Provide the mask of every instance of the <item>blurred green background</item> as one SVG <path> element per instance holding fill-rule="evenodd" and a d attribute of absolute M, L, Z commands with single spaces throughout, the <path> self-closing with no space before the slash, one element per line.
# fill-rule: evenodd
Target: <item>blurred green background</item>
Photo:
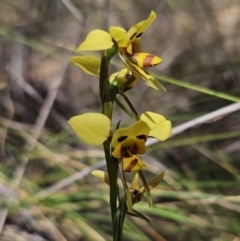
<path fill-rule="evenodd" d="M 94 148 L 83 144 L 74 134 L 68 125 L 67 120 L 74 115 L 87 112 L 99 111 L 98 79 L 86 74 L 68 61 L 71 56 L 76 55 L 75 50 L 91 30 L 96 29 L 108 30 L 109 26 L 120 26 L 128 30 L 134 24 L 147 18 L 153 9 L 157 14 L 157 18 L 142 36 L 142 51 L 160 55 L 163 60 L 162 64 L 150 69 L 167 89 L 166 93 L 148 88 L 142 81 L 127 94 L 139 113 L 150 110 L 162 114 L 172 121 L 174 127 L 240 101 L 240 2 L 236 0 L 120 0 L 16 0 L 0 0 L 0 171 L 0 241 L 46 241 L 111 240 L 111 230 L 108 200 L 108 186 L 89 174 L 94 169 L 105 169 L 102 148 Z M 146 199 L 136 205 L 135 209 L 149 217 L 152 221 L 150 225 L 141 220 L 128 216 L 124 228 L 124 241 L 146 241 L 154 240 L 183 241 L 189 240 L 200 241 L 240 241 L 240 177 L 239 173 L 240 143 L 240 111 L 230 111 L 229 115 L 223 115 L 184 131 L 165 142 L 152 145 L 143 157 L 148 168 L 145 172 L 147 179 L 167 169 L 168 174 L 162 183 L 152 191 L 154 207 L 149 209 Z M 132 120 L 116 105 L 114 116 L 115 123 L 119 120 L 126 124 Z M 122 64 L 116 56 L 110 71 L 117 71 Z M 129 181 L 133 174 L 128 174 Z"/>

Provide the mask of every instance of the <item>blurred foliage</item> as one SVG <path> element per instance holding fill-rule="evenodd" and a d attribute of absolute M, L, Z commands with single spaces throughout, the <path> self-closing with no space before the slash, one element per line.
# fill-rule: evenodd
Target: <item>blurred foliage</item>
<path fill-rule="evenodd" d="M 75 66 L 66 64 L 79 44 L 90 30 L 98 28 L 107 30 L 109 26 L 121 26 L 127 29 L 135 23 L 147 17 L 152 9 L 158 14 L 157 18 L 142 40 L 142 45 L 150 52 L 162 57 L 164 63 L 154 68 L 154 72 L 164 83 L 168 93 L 153 90 L 140 83 L 127 94 L 131 99 L 139 113 L 149 110 L 161 113 L 173 122 L 174 126 L 208 113 L 239 100 L 240 90 L 240 36 L 239 32 L 240 20 L 240 3 L 236 0 L 167 0 L 163 1 L 91 0 L 34 0 L 0 0 L 0 8 L 0 168 L 0 194 L 2 211 L 8 208 L 7 217 L 0 237 L 0 241 L 13 240 L 44 241 L 111 240 L 111 232 L 108 199 L 108 186 L 99 182 L 89 175 L 88 167 L 95 167 L 103 157 L 102 148 L 91 148 L 80 142 L 70 129 L 66 122 L 71 116 L 90 111 L 99 111 L 98 87 L 97 78 L 85 74 Z M 147 215 L 152 221 L 151 226 L 139 219 L 128 217 L 124 227 L 124 241 L 144 240 L 240 241 L 240 204 L 239 200 L 240 182 L 239 168 L 240 124 L 239 111 L 232 114 L 186 131 L 164 143 L 152 146 L 144 158 L 147 163 L 149 179 L 154 173 L 169 170 L 165 180 L 158 188 L 153 190 L 154 207 L 150 209 L 145 201 L 136 205 L 136 209 Z M 83 174 L 77 181 L 71 182 L 59 190 L 54 184 L 63 181 L 79 172 Z M 117 109 L 116 121 L 130 119 L 121 110 Z M 112 70 L 117 70 L 121 62 L 116 57 Z"/>

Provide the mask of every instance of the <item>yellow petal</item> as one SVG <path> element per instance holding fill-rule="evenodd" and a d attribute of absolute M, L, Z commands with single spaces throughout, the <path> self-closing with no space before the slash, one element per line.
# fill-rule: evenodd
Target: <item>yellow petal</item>
<path fill-rule="evenodd" d="M 128 36 L 127 35 L 126 29 L 125 31 L 124 29 L 117 27 L 110 27 L 109 30 L 109 32 L 112 37 L 116 42 L 119 48 L 120 47 L 128 47 L 130 43 L 130 40 Z"/>
<path fill-rule="evenodd" d="M 127 34 L 130 39 L 133 40 L 135 38 L 140 38 L 142 34 L 147 28 L 155 19 L 156 17 L 156 13 L 153 11 L 151 11 L 151 12 L 148 19 L 140 22 L 130 28 Z"/>
<path fill-rule="evenodd" d="M 71 58 L 70 61 L 80 68 L 85 72 L 92 75 L 99 76 L 100 70 L 100 60 L 94 57 L 90 56 L 76 56 Z"/>
<path fill-rule="evenodd" d="M 137 172 L 134 177 L 130 187 L 131 189 L 139 191 L 140 187 L 139 184 L 139 176 L 138 172 Z"/>
<path fill-rule="evenodd" d="M 150 133 L 149 131 L 149 136 L 156 138 L 159 140 L 163 141 L 169 138 L 171 134 L 172 129 L 171 124 L 171 122 L 167 120 L 166 119 L 165 117 L 156 113 L 150 112 L 146 112 L 141 115 L 140 119 L 147 123 L 151 129 Z"/>
<path fill-rule="evenodd" d="M 160 89 L 166 91 L 164 87 L 152 76 L 146 71 L 142 68 L 141 68 L 136 64 L 135 60 L 134 60 L 128 56 L 127 55 L 119 54 L 120 57 L 124 63 L 133 73 L 135 75 L 140 78 L 144 80 L 147 85 L 157 90 Z"/>
<path fill-rule="evenodd" d="M 113 45 L 112 39 L 110 34 L 102 30 L 92 30 L 87 36 L 85 40 L 79 47 L 77 51 L 77 52 L 84 51 L 90 51 L 105 50 L 111 48 Z"/>
<path fill-rule="evenodd" d="M 122 142 L 121 146 L 126 148 L 133 154 L 144 154 L 146 151 L 146 147 L 145 143 L 147 136 L 145 135 L 139 135 L 139 138 L 135 137 L 129 137 L 124 141 Z"/>
<path fill-rule="evenodd" d="M 139 182 L 139 174 L 137 171 L 136 174 L 134 176 L 133 180 L 129 189 L 131 196 L 131 197 L 133 200 L 138 193 L 139 198 L 137 199 L 139 200 L 135 200 L 135 203 L 140 201 L 142 199 L 143 195 L 144 194 L 140 195 L 139 194 L 140 187 Z"/>
<path fill-rule="evenodd" d="M 107 184 L 110 185 L 109 182 L 109 178 L 107 173 L 103 171 L 99 170 L 95 170 L 91 172 L 91 174 Z"/>
<path fill-rule="evenodd" d="M 131 58 L 133 58 L 136 62 L 137 65 L 141 68 L 146 67 L 150 67 L 160 64 L 162 61 L 162 59 L 154 55 L 149 53 L 145 53 L 141 52 L 142 53 L 136 53 L 131 56 Z"/>
<path fill-rule="evenodd" d="M 122 146 L 121 145 L 117 145 L 114 149 L 112 153 L 112 156 L 116 158 L 121 158 L 121 152 Z"/>
<path fill-rule="evenodd" d="M 127 158 L 123 158 L 122 161 L 122 169 L 127 172 L 134 172 L 144 169 L 146 169 L 146 167 L 138 156 L 134 155 L 131 157 Z"/>
<path fill-rule="evenodd" d="M 130 127 L 117 129 L 113 134 L 111 143 L 114 149 L 120 142 L 121 142 L 125 140 L 129 137 L 136 137 L 140 139 L 141 137 L 148 136 L 148 134 L 150 130 L 150 128 L 144 121 L 140 120 L 131 125 Z"/>
<path fill-rule="evenodd" d="M 106 116 L 102 114 L 98 113 L 86 113 L 84 114 L 72 117 L 68 122 L 79 138 L 84 142 L 91 145 L 97 146 L 101 144 L 106 141 L 110 133 L 110 119 Z"/>

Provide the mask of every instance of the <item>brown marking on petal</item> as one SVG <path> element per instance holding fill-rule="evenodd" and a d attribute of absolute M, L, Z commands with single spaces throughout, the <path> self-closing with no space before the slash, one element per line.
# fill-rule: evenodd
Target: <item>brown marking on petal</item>
<path fill-rule="evenodd" d="M 135 189 L 134 188 L 133 194 L 136 195 L 140 192 L 139 191 Z"/>
<path fill-rule="evenodd" d="M 125 92 L 133 88 L 131 87 L 126 87 L 126 89 L 125 87 L 123 91 Z"/>
<path fill-rule="evenodd" d="M 120 142 L 121 142 L 127 139 L 127 136 L 122 136 L 117 139 L 119 143 Z"/>
<path fill-rule="evenodd" d="M 135 33 L 130 37 L 130 41 L 131 40 L 135 37 L 137 33 Z"/>
<path fill-rule="evenodd" d="M 125 78 L 128 80 L 130 80 L 131 79 L 133 75 L 129 74 L 126 74 Z"/>
<path fill-rule="evenodd" d="M 126 157 L 127 158 L 132 156 L 131 151 L 128 151 L 130 150 L 126 147 L 122 147 L 121 150 L 121 155 L 122 157 Z"/>
<path fill-rule="evenodd" d="M 136 34 L 136 38 L 140 38 L 142 36 L 143 32 L 139 33 L 137 36 Z"/>
<path fill-rule="evenodd" d="M 141 135 L 136 136 L 138 139 L 146 141 L 147 140 L 147 136 L 143 134 Z"/>
<path fill-rule="evenodd" d="M 125 170 L 127 172 L 131 172 L 131 170 L 135 167 L 138 162 L 138 159 L 136 158 L 134 159 L 133 159 L 129 165 Z"/>
<path fill-rule="evenodd" d="M 133 146 L 129 146 L 129 148 L 128 148 L 131 153 L 133 154 L 137 154 L 138 153 L 138 149 L 137 145 L 131 145 Z"/>
<path fill-rule="evenodd" d="M 151 54 L 150 54 L 146 55 L 146 56 L 143 60 L 143 66 L 146 67 L 152 67 L 153 65 L 152 64 L 152 60 L 153 60 L 155 56 Z"/>

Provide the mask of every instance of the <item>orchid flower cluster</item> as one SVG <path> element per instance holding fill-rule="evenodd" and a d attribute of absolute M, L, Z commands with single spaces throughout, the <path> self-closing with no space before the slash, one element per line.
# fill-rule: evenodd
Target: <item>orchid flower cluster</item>
<path fill-rule="evenodd" d="M 100 170 L 96 170 L 92 172 L 94 176 L 108 184 L 110 187 L 110 202 L 113 226 L 114 240 L 121 240 L 121 235 L 123 222 L 126 212 L 147 220 L 147 218 L 133 209 L 133 205 L 141 200 L 145 192 L 147 194 L 149 206 L 152 206 L 151 189 L 160 183 L 166 173 L 164 171 L 147 182 L 142 171 L 147 168 L 140 156 L 146 152 L 146 142 L 148 138 L 155 138 L 163 142 L 171 136 L 171 122 L 161 115 L 150 111 L 146 111 L 139 116 L 130 101 L 124 93 L 135 86 L 141 78 L 149 86 L 156 90 L 161 89 L 165 91 L 165 89 L 154 77 L 145 70 L 145 67 L 151 67 L 161 63 L 162 59 L 150 53 L 141 52 L 140 40 L 143 33 L 156 18 L 156 14 L 152 11 L 147 19 L 136 24 L 127 31 L 119 27 L 110 27 L 108 32 L 99 29 L 91 31 L 87 36 L 85 40 L 79 47 L 77 52 L 96 51 L 101 51 L 102 55 L 101 59 L 91 56 L 75 56 L 71 58 L 71 62 L 87 73 L 92 75 L 99 76 L 99 84 L 102 113 L 85 113 L 72 117 L 69 121 L 70 125 L 80 139 L 87 144 L 95 146 L 103 145 L 106 159 L 107 169 L 107 173 Z M 127 127 L 121 127 L 119 121 L 116 125 L 112 122 L 113 106 L 114 101 L 127 112 L 125 108 L 120 105 L 117 96 L 119 94 L 123 96 L 133 113 L 136 119 L 134 123 Z M 109 76 L 108 69 L 111 59 L 117 53 L 125 66 L 125 68 Z M 125 178 L 125 172 L 134 172 L 135 174 L 130 187 Z M 120 175 L 122 182 L 125 196 L 120 197 L 118 175 Z"/>

